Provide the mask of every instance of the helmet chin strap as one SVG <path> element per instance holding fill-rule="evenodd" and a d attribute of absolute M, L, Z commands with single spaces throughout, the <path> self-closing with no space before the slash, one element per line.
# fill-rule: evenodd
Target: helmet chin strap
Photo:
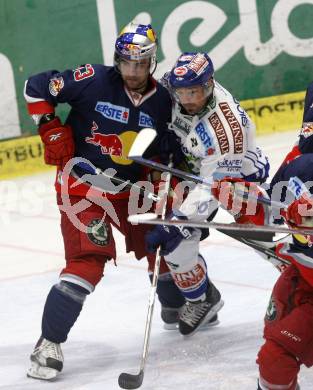
<path fill-rule="evenodd" d="M 157 61 L 155 58 L 154 62 L 154 66 L 152 70 L 150 68 L 150 75 L 152 76 L 154 73 L 157 67 Z M 151 60 L 152 62 L 152 57 Z"/>

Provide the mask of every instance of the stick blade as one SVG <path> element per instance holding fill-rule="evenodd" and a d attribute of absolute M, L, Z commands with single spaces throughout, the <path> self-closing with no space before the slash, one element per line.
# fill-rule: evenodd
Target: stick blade
<path fill-rule="evenodd" d="M 156 130 L 155 130 L 151 128 L 143 128 L 137 135 L 133 144 L 132 145 L 130 150 L 128 156 L 131 159 L 132 156 L 142 156 L 143 154 L 150 145 L 156 136 L 157 134 Z"/>
<path fill-rule="evenodd" d="M 136 389 L 140 387 L 142 385 L 143 381 L 144 374 L 143 370 L 140 370 L 139 374 L 136 374 L 122 373 L 119 375 L 118 382 L 119 386 L 124 389 Z"/>
<path fill-rule="evenodd" d="M 153 213 L 147 213 L 143 214 L 137 214 L 129 215 L 128 217 L 128 221 L 134 224 L 138 224 L 143 222 L 141 221 L 147 221 L 156 220 L 158 217 L 158 215 Z"/>

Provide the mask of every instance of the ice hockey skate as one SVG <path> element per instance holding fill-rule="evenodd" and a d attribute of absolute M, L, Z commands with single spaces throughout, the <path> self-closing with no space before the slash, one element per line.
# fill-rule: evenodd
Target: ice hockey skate
<path fill-rule="evenodd" d="M 55 379 L 58 374 L 62 371 L 64 359 L 60 344 L 53 343 L 41 337 L 37 343 L 33 352 L 30 357 L 31 362 L 31 366 L 27 372 L 27 376 L 37 379 L 47 380 L 51 380 Z"/>
<path fill-rule="evenodd" d="M 178 330 L 179 326 L 179 318 L 182 307 L 180 308 L 175 308 L 167 307 L 162 305 L 161 310 L 161 318 L 163 321 L 163 328 L 166 330 Z M 216 313 L 216 315 L 212 317 L 209 321 L 204 321 L 201 325 L 199 330 L 206 330 L 207 328 L 215 326 L 219 324 L 218 316 Z"/>
<path fill-rule="evenodd" d="M 217 312 L 223 307 L 224 303 L 218 290 L 213 284 L 214 283 L 210 282 L 208 288 L 206 295 L 206 299 L 203 301 L 198 301 L 194 302 L 188 301 L 186 303 L 183 307 L 180 313 L 179 324 L 179 330 L 182 335 L 186 336 L 190 336 L 200 329 L 203 324 L 208 323 L 211 319 L 212 321 L 216 315 L 217 318 Z"/>

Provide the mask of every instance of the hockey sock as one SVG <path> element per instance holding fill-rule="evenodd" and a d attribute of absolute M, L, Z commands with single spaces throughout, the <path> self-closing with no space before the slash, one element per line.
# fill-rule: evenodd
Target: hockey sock
<path fill-rule="evenodd" d="M 188 272 L 178 273 L 174 271 L 172 273 L 176 284 L 185 298 L 186 299 L 193 302 L 206 300 L 206 294 L 208 289 L 209 283 L 207 272 L 206 264 L 202 256 L 198 253 L 198 261 Z"/>
<path fill-rule="evenodd" d="M 179 308 L 185 304 L 185 299 L 181 292 L 174 282 L 170 273 L 166 273 L 159 276 L 157 284 L 157 290 L 158 298 L 162 306 L 173 308 Z M 151 282 L 152 280 L 152 275 L 149 275 Z"/>
<path fill-rule="evenodd" d="M 81 311 L 86 296 L 90 292 L 82 287 L 66 281 L 61 281 L 60 283 L 53 286 L 48 294 L 45 305 L 42 320 L 42 336 L 48 340 L 57 343 L 61 343 L 66 341 L 69 331 L 76 321 Z"/>

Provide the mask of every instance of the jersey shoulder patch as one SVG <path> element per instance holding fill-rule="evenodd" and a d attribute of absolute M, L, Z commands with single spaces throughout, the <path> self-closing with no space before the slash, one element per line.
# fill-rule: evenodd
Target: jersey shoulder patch
<path fill-rule="evenodd" d="M 84 65 L 83 65 L 73 71 L 73 76 L 74 80 L 78 82 L 91 77 L 95 75 L 95 71 L 94 67 L 90 64 L 86 64 Z"/>

